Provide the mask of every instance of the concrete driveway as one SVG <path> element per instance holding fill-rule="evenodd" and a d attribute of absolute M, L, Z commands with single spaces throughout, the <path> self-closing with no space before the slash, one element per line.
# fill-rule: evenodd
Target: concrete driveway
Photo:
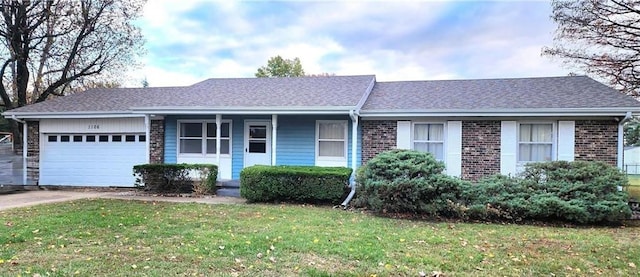
<path fill-rule="evenodd" d="M 215 204 L 241 204 L 246 202 L 243 198 L 210 196 L 211 197 L 173 197 L 155 196 L 141 195 L 134 192 L 124 192 L 74 191 L 59 190 L 55 191 L 39 190 L 21 192 L 8 194 L 0 194 L 0 210 L 4 210 L 13 208 L 31 206 L 42 204 L 68 201 L 81 199 L 96 198 L 120 199 L 127 200 L 150 201 L 180 202 L 187 203 L 192 202 L 196 203 Z"/>

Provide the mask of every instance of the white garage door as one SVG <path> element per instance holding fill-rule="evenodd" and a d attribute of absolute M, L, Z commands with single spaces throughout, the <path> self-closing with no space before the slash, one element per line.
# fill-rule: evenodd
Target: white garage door
<path fill-rule="evenodd" d="M 147 163 L 146 154 L 145 134 L 45 134 L 43 140 L 43 147 L 41 147 L 39 185 L 89 186 L 107 186 L 130 187 L 134 186 L 135 179 L 132 174 L 132 167 L 137 164 Z"/>

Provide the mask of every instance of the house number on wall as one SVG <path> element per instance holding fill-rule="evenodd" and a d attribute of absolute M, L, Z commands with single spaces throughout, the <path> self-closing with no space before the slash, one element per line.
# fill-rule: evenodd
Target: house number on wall
<path fill-rule="evenodd" d="M 101 128 L 100 127 L 100 125 L 96 124 L 90 124 L 89 126 L 88 124 L 88 129 L 92 130 L 97 129 Z"/>

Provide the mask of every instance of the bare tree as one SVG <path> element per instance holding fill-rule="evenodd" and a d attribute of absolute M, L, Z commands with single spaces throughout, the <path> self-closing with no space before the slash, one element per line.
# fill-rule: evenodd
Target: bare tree
<path fill-rule="evenodd" d="M 553 10 L 551 18 L 558 24 L 555 34 L 554 45 L 543 49 L 543 55 L 561 58 L 566 65 L 578 67 L 588 74 L 607 81 L 612 85 L 628 95 L 640 97 L 640 0 L 552 0 L 552 6 Z"/>
<path fill-rule="evenodd" d="M 1 105 L 7 110 L 42 101 L 54 96 L 61 96 L 77 90 L 87 84 L 106 83 L 118 83 L 117 77 L 122 75 L 123 70 L 135 65 L 137 57 L 143 53 L 143 39 L 139 29 L 131 23 L 140 16 L 144 4 L 142 0 L 0 0 L 0 91 Z M 14 133 L 19 130 L 14 123 Z"/>

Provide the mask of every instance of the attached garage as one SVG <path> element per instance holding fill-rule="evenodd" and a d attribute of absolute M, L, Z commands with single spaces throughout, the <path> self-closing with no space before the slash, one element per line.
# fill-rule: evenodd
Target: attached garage
<path fill-rule="evenodd" d="M 144 120 L 140 118 L 117 119 L 76 119 L 42 120 L 40 124 L 40 143 L 41 141 L 39 184 L 43 185 L 121 187 L 130 187 L 134 186 L 135 179 L 132 174 L 132 167 L 137 164 L 147 163 L 147 138 L 144 131 Z"/>

